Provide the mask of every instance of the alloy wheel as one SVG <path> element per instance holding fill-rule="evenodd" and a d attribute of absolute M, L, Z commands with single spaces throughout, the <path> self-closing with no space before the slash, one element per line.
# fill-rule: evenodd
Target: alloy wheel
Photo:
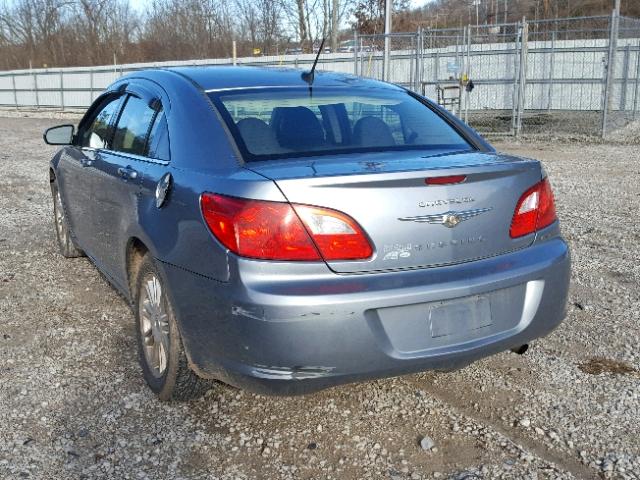
<path fill-rule="evenodd" d="M 65 218 L 63 209 L 59 190 L 56 189 L 54 200 L 55 203 L 54 208 L 55 223 L 58 236 L 59 240 L 62 245 L 66 245 L 68 240 L 67 237 L 68 233 L 65 227 Z"/>
<path fill-rule="evenodd" d="M 139 299 L 139 310 L 142 345 L 146 362 L 152 374 L 157 378 L 162 377 L 167 369 L 169 346 L 169 322 L 164 293 L 159 278 L 153 274 L 149 274 L 144 278 Z"/>

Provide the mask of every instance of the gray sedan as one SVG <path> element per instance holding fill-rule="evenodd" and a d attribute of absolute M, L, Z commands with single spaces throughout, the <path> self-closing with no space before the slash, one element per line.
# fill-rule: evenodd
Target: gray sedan
<path fill-rule="evenodd" d="M 56 232 L 61 253 L 68 257 L 87 255 L 132 307 L 135 314 L 142 371 L 149 386 L 162 399 L 186 399 L 202 393 L 214 379 L 261 393 L 302 394 L 338 384 L 432 369 L 450 370 L 508 348 L 522 353 L 529 342 L 552 331 L 564 318 L 570 270 L 569 248 L 561 236 L 549 180 L 539 161 L 500 154 L 465 124 L 425 98 L 395 85 L 340 74 L 318 73 L 310 78 L 296 70 L 224 67 L 140 71 L 117 80 L 95 101 L 79 124 L 55 127 L 44 133 L 46 142 L 64 146 L 49 163 Z"/>

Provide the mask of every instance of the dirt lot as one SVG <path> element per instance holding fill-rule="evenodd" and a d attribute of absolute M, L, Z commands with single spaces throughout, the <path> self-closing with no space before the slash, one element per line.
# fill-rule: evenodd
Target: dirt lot
<path fill-rule="evenodd" d="M 198 401 L 187 404 L 160 404 L 143 384 L 136 358 L 132 315 L 125 303 L 86 259 L 64 260 L 55 249 L 47 165 L 53 150 L 42 145 L 41 130 L 59 120 L 0 118 L 0 368 L 0 478 L 332 478 L 337 479 L 402 478 L 640 478 L 640 272 L 638 246 L 640 239 L 640 154 L 636 147 L 620 145 L 530 144 L 499 143 L 499 149 L 543 159 L 554 186 L 563 230 L 572 247 L 574 267 L 568 317 L 562 326 L 546 339 L 535 342 L 525 356 L 503 353 L 451 374 L 427 373 L 333 389 L 304 397 L 271 399 L 220 386 Z M 418 443 L 428 435 L 435 447 L 426 451 Z"/>

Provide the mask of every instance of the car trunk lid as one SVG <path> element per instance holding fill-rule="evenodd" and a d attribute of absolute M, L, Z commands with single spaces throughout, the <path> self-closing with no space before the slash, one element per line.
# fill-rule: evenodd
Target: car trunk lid
<path fill-rule="evenodd" d="M 374 271 L 420 268 L 454 264 L 492 256 L 522 248 L 530 244 L 534 235 L 513 239 L 508 234 L 515 207 L 522 193 L 541 179 L 540 162 L 498 154 L 474 152 L 420 156 L 413 152 L 387 152 L 357 157 L 353 155 L 280 161 L 248 163 L 247 167 L 274 181 L 290 202 L 331 208 L 346 213 L 359 223 L 367 234 L 374 250 L 373 256 L 368 260 L 326 262 L 336 273 L 358 273 Z M 466 177 L 463 182 L 443 185 L 426 185 L 426 178 L 458 175 Z"/>

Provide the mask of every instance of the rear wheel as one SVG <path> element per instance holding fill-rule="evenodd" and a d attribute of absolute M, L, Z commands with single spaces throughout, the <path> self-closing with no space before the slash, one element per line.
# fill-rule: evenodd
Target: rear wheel
<path fill-rule="evenodd" d="M 69 229 L 67 218 L 64 211 L 59 190 L 55 180 L 51 183 L 54 211 L 54 224 L 56 232 L 56 239 L 61 254 L 67 258 L 71 258 L 84 256 L 84 252 L 75 246 L 74 242 Z"/>
<path fill-rule="evenodd" d="M 200 396 L 210 388 L 210 382 L 197 376 L 189 367 L 167 290 L 150 255 L 146 254 L 142 260 L 137 274 L 135 312 L 136 318 L 140 361 L 146 382 L 161 400 L 186 400 Z"/>

